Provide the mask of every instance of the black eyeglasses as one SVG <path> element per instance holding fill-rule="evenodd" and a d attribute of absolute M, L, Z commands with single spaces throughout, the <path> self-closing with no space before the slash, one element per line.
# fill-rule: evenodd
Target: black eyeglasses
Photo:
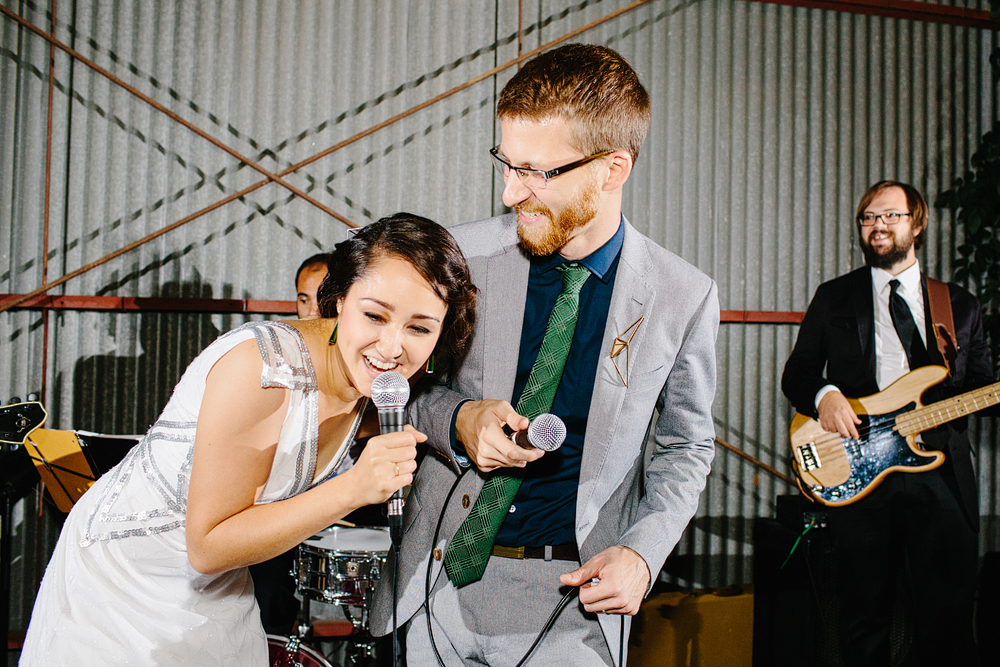
<path fill-rule="evenodd" d="M 533 190 L 540 190 L 545 188 L 549 179 L 577 168 L 614 152 L 610 150 L 600 152 L 570 163 L 547 171 L 523 167 L 516 167 L 498 155 L 499 145 L 489 150 L 495 168 L 506 181 L 511 171 L 516 172 L 522 184 Z"/>
<path fill-rule="evenodd" d="M 857 221 L 861 226 L 866 227 L 874 226 L 877 219 L 881 218 L 883 222 L 886 226 L 893 226 L 901 222 L 903 218 L 912 215 L 908 212 L 886 212 L 881 214 L 877 214 L 869 212 L 865 212 L 858 217 Z"/>

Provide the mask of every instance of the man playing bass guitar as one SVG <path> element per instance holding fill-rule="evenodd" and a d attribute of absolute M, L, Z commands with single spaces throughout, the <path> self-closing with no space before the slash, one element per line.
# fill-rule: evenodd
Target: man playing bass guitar
<path fill-rule="evenodd" d="M 857 208 L 856 229 L 867 266 L 820 285 L 810 305 L 782 377 L 782 390 L 799 413 L 816 418 L 825 431 L 864 442 L 866 421 L 858 416 L 847 400 L 876 394 L 913 369 L 932 364 L 950 367 L 950 375 L 923 395 L 924 405 L 992 383 L 990 352 L 985 342 L 979 301 L 958 285 L 947 284 L 955 335 L 933 321 L 926 279 L 915 256 L 925 237 L 928 209 L 923 196 L 911 185 L 885 180 L 867 189 Z M 973 632 L 973 610 L 978 554 L 978 491 L 964 417 L 921 434 L 922 448 L 944 452 L 944 464 L 934 469 L 909 473 L 893 472 L 853 503 L 827 508 L 836 564 L 837 588 L 841 597 L 838 632 L 844 665 L 889 667 L 890 635 L 898 584 L 915 630 L 909 665 L 978 665 Z M 986 413 L 998 414 L 996 406 Z"/>

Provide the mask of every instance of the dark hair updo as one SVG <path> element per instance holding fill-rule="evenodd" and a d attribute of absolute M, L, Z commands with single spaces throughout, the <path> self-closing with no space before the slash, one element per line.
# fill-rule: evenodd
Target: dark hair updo
<path fill-rule="evenodd" d="M 377 221 L 359 229 L 346 240 L 337 244 L 328 259 L 328 273 L 316 292 L 321 317 L 337 317 L 337 301 L 345 297 L 351 286 L 366 275 L 373 264 L 386 257 L 398 258 L 411 264 L 418 273 L 426 279 L 439 298 L 447 304 L 447 311 L 435 351 L 442 355 L 444 370 L 461 357 L 474 327 L 476 287 L 472 283 L 468 265 L 454 238 L 444 227 L 426 218 L 401 212 Z"/>

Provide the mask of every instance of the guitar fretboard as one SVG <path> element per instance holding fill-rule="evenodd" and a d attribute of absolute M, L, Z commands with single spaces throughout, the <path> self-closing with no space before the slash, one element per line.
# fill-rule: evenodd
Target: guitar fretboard
<path fill-rule="evenodd" d="M 1000 382 L 975 390 L 899 415 L 896 419 L 896 425 L 899 433 L 904 436 L 914 435 L 959 418 L 1000 403 Z"/>

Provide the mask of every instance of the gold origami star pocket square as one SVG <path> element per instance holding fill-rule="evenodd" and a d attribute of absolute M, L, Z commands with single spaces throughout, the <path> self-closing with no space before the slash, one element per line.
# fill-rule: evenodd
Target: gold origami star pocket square
<path fill-rule="evenodd" d="M 620 378 L 626 387 L 628 387 L 629 381 L 629 371 L 630 367 L 629 358 L 629 347 L 632 339 L 638 330 L 644 320 L 644 316 L 641 316 L 625 329 L 622 333 L 615 337 L 612 346 L 610 357 Z M 619 356 L 624 351 L 625 355 L 624 366 L 625 370 L 624 375 L 619 365 Z"/>

